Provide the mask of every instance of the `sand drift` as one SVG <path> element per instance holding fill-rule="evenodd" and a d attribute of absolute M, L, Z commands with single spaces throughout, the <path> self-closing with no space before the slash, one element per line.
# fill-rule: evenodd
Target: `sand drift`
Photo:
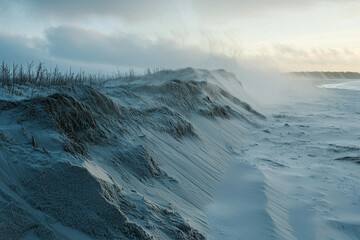
<path fill-rule="evenodd" d="M 212 71 L 188 69 L 165 71 L 120 81 L 112 80 L 98 85 L 73 87 L 59 86 L 41 91 L 34 95 L 24 95 L 11 98 L 1 97 L 0 106 L 0 239 L 205 239 L 209 229 L 203 210 L 211 201 L 213 195 L 222 178 L 229 163 L 233 157 L 231 149 L 236 147 L 242 139 L 241 135 L 249 129 L 256 127 L 265 118 L 241 98 L 242 85 L 233 75 L 222 70 Z M 235 97 L 234 92 L 240 93 Z"/>

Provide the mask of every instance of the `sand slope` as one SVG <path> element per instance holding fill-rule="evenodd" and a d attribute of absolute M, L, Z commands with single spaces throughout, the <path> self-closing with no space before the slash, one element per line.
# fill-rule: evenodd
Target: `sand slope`
<path fill-rule="evenodd" d="M 209 228 L 203 210 L 210 201 L 233 155 L 230 149 L 241 142 L 241 134 L 254 127 L 265 118 L 241 99 L 241 84 L 233 75 L 222 70 L 212 71 L 188 69 L 165 71 L 121 81 L 110 81 L 96 86 L 56 87 L 31 97 L 24 96 L 10 99 L 2 95 L 0 105 L 0 239 L 205 239 Z M 234 88 L 240 94 L 234 97 Z"/>

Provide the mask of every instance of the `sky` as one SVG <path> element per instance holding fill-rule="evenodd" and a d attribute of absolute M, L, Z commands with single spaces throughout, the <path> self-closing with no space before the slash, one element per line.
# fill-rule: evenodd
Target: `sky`
<path fill-rule="evenodd" d="M 0 0 L 0 59 L 8 62 L 23 63 L 31 61 L 41 61 L 49 65 L 74 66 L 95 71 L 111 71 L 115 69 L 178 68 L 186 67 L 209 68 L 233 68 L 237 66 L 248 68 L 266 68 L 278 70 L 282 72 L 297 71 L 360 71 L 360 1 L 356 0 L 196 0 L 154 0 L 150 1 L 134 0 Z"/>

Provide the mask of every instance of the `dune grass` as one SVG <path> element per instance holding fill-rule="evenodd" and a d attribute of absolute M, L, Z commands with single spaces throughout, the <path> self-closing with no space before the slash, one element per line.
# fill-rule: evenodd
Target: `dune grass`
<path fill-rule="evenodd" d="M 75 72 L 70 69 L 64 72 L 60 71 L 58 67 L 47 69 L 42 62 L 36 64 L 32 61 L 25 66 L 21 64 L 9 64 L 2 60 L 0 71 L 0 83 L 1 87 L 7 88 L 10 92 L 14 89 L 15 85 L 28 85 L 42 87 L 49 87 L 55 85 L 77 85 L 87 83 L 91 84 L 105 79 L 107 77 L 103 75 L 89 74 L 85 74 L 85 72 L 81 70 L 79 72 Z"/>
<path fill-rule="evenodd" d="M 48 88 L 59 85 L 73 86 L 84 85 L 92 85 L 96 83 L 101 83 L 107 80 L 118 79 L 131 79 L 135 78 L 135 71 L 131 68 L 127 71 L 122 72 L 118 70 L 116 73 L 110 74 L 99 73 L 97 74 L 88 74 L 81 70 L 77 72 L 73 71 L 70 67 L 68 71 L 61 71 L 57 66 L 54 68 L 46 68 L 43 62 L 35 64 L 34 61 L 29 62 L 25 65 L 14 63 L 10 64 L 2 60 L 0 68 L 0 88 L 3 88 L 7 90 L 9 94 L 16 94 L 16 86 L 24 86 L 28 88 L 39 89 Z M 147 72 L 151 72 L 149 69 Z"/>

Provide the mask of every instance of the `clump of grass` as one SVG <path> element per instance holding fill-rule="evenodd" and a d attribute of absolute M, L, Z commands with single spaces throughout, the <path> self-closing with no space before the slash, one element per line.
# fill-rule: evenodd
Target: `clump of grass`
<path fill-rule="evenodd" d="M 44 67 L 44 63 L 40 62 L 36 65 L 32 61 L 25 66 L 20 64 L 9 64 L 4 61 L 2 61 L 0 69 L 0 87 L 6 88 L 10 94 L 14 94 L 15 86 L 24 86 L 36 88 L 42 88 L 49 87 L 57 85 L 69 85 L 74 86 L 83 84 L 87 84 L 91 85 L 94 83 L 98 83 L 105 80 L 110 76 L 99 74 L 87 74 L 82 70 L 75 72 L 70 68 L 69 70 L 64 72 L 60 71 L 58 67 L 48 69 Z"/>
<path fill-rule="evenodd" d="M 46 68 L 43 62 L 35 64 L 33 60 L 25 65 L 12 63 L 12 64 L 2 61 L 0 65 L 0 88 L 6 89 L 10 95 L 17 95 L 17 91 L 16 88 L 19 87 L 32 90 L 32 96 L 34 91 L 36 91 L 54 86 L 64 85 L 68 86 L 89 85 L 104 83 L 109 80 L 130 81 L 134 80 L 140 77 L 147 79 L 152 79 L 155 77 L 164 77 L 163 74 L 167 72 L 166 76 L 172 73 L 171 71 L 160 68 L 151 70 L 147 68 L 142 76 L 142 74 L 136 74 L 134 69 L 131 68 L 127 71 L 121 71 L 119 70 L 115 73 L 109 75 L 101 73 L 95 74 L 87 74 L 82 70 L 76 72 L 71 69 L 62 72 L 57 66 L 54 68 Z"/>

